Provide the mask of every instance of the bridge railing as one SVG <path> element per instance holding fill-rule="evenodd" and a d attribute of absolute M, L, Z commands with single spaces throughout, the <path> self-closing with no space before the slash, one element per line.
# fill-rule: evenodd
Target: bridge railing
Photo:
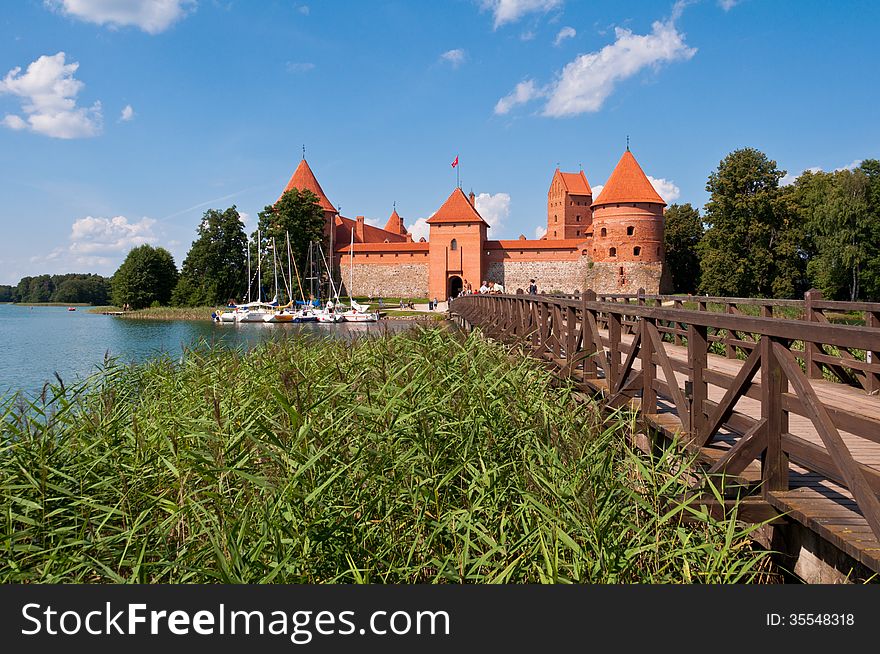
<path fill-rule="evenodd" d="M 660 306 L 660 298 L 639 297 L 601 301 L 590 291 L 577 298 L 533 295 L 470 295 L 453 299 L 449 310 L 493 338 L 526 344 L 535 355 L 554 363 L 561 376 L 570 377 L 602 395 L 606 407 L 637 406 L 648 426 L 670 435 L 679 433 L 687 446 L 710 458 L 710 472 L 738 475 L 759 459 L 763 493 L 786 491 L 789 483 L 789 467 L 791 460 L 848 488 L 876 536 L 880 537 L 880 471 L 856 460 L 841 433 L 850 440 L 880 443 L 880 417 L 860 410 L 857 395 L 871 391 L 869 382 L 862 391 L 824 379 L 817 372 L 828 366 L 876 380 L 880 377 L 880 327 L 835 324 L 819 319 L 800 320 Z M 743 362 L 726 372 L 706 365 L 712 348 L 731 334 L 738 336 L 733 344 Z M 806 416 L 820 439 L 810 439 L 789 430 L 789 415 Z M 737 410 L 737 403 L 743 396 L 758 401 L 761 410 L 750 413 Z M 814 296 L 809 311 L 839 310 L 839 303 L 818 303 Z M 829 388 L 845 389 L 843 403 L 826 402 Z M 670 356 L 670 344 L 686 346 L 686 358 Z M 732 434 L 738 435 L 730 449 L 711 447 Z M 710 385 L 724 390 L 719 401 L 709 400 Z M 873 314 L 877 305 L 865 306 Z"/>

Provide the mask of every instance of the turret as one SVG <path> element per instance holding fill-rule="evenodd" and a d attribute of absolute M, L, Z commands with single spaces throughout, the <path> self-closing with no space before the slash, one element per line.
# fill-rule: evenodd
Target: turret
<path fill-rule="evenodd" d="M 585 239 L 591 228 L 592 212 L 591 208 L 592 198 L 592 191 L 583 171 L 576 173 L 565 173 L 556 168 L 548 192 L 548 218 L 546 238 L 550 240 L 567 239 Z"/>

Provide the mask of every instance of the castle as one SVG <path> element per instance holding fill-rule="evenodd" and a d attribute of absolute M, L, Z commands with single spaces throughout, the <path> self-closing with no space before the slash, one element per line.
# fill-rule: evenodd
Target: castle
<path fill-rule="evenodd" d="M 528 287 L 530 279 L 536 279 L 541 292 L 569 292 L 592 289 L 599 293 L 634 293 L 641 287 L 653 295 L 667 289 L 664 268 L 664 203 L 628 148 L 596 199 L 584 173 L 554 172 L 548 193 L 547 233 L 540 239 L 489 240 L 488 225 L 476 209 L 474 192 L 467 196 L 457 187 L 428 221 L 429 237 L 415 242 L 395 208 L 383 229 L 366 224 L 364 217 L 346 218 L 331 204 L 304 157 L 284 190 L 309 190 L 317 197 L 325 217 L 325 239 L 333 254 L 335 270 L 342 272 L 343 282 L 353 295 L 449 298 L 457 295 L 468 283 L 476 290 L 483 281 L 500 282 L 510 294 Z"/>

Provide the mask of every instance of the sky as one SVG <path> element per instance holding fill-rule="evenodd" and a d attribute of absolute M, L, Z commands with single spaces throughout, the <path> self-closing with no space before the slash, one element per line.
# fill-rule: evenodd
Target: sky
<path fill-rule="evenodd" d="M 596 196 L 628 144 L 665 201 L 705 205 L 707 177 L 730 151 L 748 146 L 762 150 L 786 172 L 785 184 L 806 169 L 835 170 L 880 156 L 880 94 L 875 47 L 880 4 L 872 1 L 770 0 L 698 0 L 671 2 L 600 0 L 471 0 L 423 1 L 237 0 L 8 0 L 0 18 L 0 284 L 14 284 L 24 275 L 82 272 L 112 274 L 132 247 L 145 243 L 168 248 L 180 266 L 206 209 L 237 205 L 250 232 L 259 212 L 279 195 L 304 154 L 329 199 L 345 214 L 382 227 L 395 207 L 415 236 L 426 235 L 425 221 L 454 190 L 458 171 L 464 192 L 473 191 L 492 238 L 538 237 L 546 223 L 546 194 L 555 168 L 585 172 Z"/>

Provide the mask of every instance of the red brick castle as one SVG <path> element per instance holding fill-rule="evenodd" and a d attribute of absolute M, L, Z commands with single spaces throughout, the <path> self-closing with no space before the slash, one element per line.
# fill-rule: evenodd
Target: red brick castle
<path fill-rule="evenodd" d="M 383 229 L 366 224 L 363 215 L 353 220 L 342 216 L 328 199 L 305 159 L 301 161 L 285 189 L 309 190 L 316 195 L 326 218 L 325 238 L 334 254 L 334 263 L 347 287 L 352 269 L 352 294 L 358 295 L 448 298 L 456 295 L 468 283 L 476 290 L 484 280 L 499 282 L 511 293 L 528 287 L 530 279 L 535 278 L 542 292 L 592 289 L 600 293 L 631 293 L 642 287 L 651 294 L 665 290 L 663 235 L 665 203 L 654 188 L 628 148 L 596 199 L 584 173 L 554 172 L 548 193 L 547 233 L 541 239 L 491 240 L 488 235 L 489 226 L 475 208 L 475 196 L 457 188 L 428 220 L 429 238 L 415 242 L 395 208 Z"/>

